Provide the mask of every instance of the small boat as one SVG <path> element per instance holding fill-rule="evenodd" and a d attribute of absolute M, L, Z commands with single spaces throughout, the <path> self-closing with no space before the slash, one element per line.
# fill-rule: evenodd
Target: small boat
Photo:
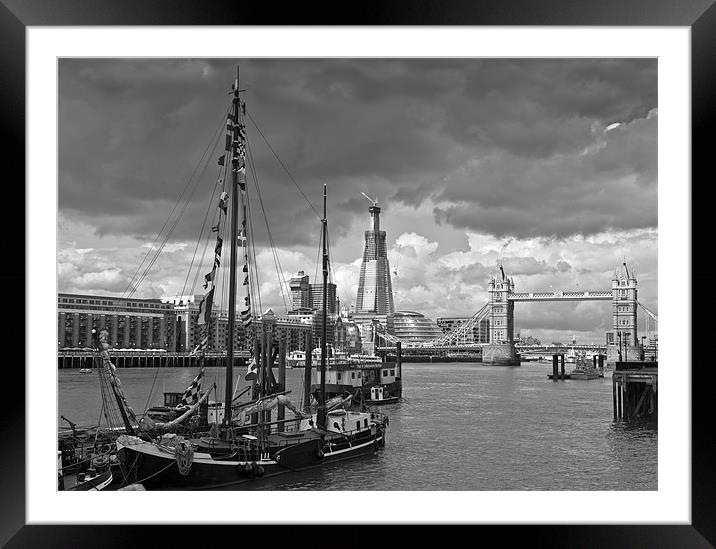
<path fill-rule="evenodd" d="M 375 405 L 390 404 L 400 401 L 401 397 L 396 395 L 388 396 L 383 386 L 375 386 L 370 388 L 370 398 L 365 400 L 366 405 L 367 404 Z"/>
<path fill-rule="evenodd" d="M 92 369 L 90 368 L 81 368 L 79 371 L 79 373 L 91 373 L 92 371 Z"/>
<path fill-rule="evenodd" d="M 63 466 L 63 452 L 58 450 L 58 490 L 63 491 L 98 491 L 103 489 L 110 485 L 113 480 L 112 467 L 112 462 L 109 451 L 103 453 L 93 454 L 88 454 L 86 458 L 72 465 Z"/>
<path fill-rule="evenodd" d="M 306 359 L 306 352 L 299 350 L 294 350 L 289 353 L 286 359 L 286 368 L 304 368 Z"/>

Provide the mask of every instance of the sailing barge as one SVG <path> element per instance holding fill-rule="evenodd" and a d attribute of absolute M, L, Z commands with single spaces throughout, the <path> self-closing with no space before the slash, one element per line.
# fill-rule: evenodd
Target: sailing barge
<path fill-rule="evenodd" d="M 323 195 L 323 212 L 321 237 L 323 254 L 323 286 L 324 290 L 319 384 L 314 393 L 318 404 L 313 411 L 306 401 L 302 410 L 296 407 L 286 398 L 285 379 L 276 382 L 271 366 L 274 362 L 273 336 L 270 310 L 259 317 L 251 306 L 254 287 L 251 269 L 256 265 L 250 258 L 246 210 L 248 203 L 246 179 L 246 105 L 240 94 L 238 73 L 232 88 L 232 104 L 227 122 L 226 153 L 219 160 L 219 166 L 226 166 L 222 182 L 230 180 L 230 186 L 222 193 L 219 205 L 219 222 L 212 229 L 220 235 L 223 227 L 230 227 L 229 304 L 226 371 L 226 394 L 223 407 L 214 409 L 208 431 L 202 435 L 182 432 L 178 427 L 181 417 L 167 423 L 153 422 L 118 437 L 116 444 L 125 484 L 140 483 L 150 489 L 208 489 L 247 482 L 254 479 L 307 469 L 360 456 L 372 455 L 384 446 L 388 417 L 364 408 L 359 411 L 342 408 L 351 399 L 328 400 L 326 332 L 327 322 L 327 301 L 325 293 L 328 285 L 329 264 L 325 184 Z M 252 400 L 242 405 L 234 404 L 233 387 L 234 344 L 238 331 L 235 325 L 237 280 L 239 269 L 243 275 L 245 309 L 239 313 L 245 333 L 251 334 L 253 360 L 244 379 L 252 381 Z M 211 287 L 200 304 L 200 324 L 206 329 L 212 305 L 222 241 L 218 234 L 214 267 L 204 278 Z M 306 397 L 311 394 L 310 367 L 306 367 L 304 390 Z M 244 250 L 243 268 L 237 264 L 237 250 Z M 271 421 L 271 409 L 279 407 L 278 420 Z M 295 417 L 284 420 L 284 408 L 291 410 Z M 125 421 L 134 413 L 125 413 Z M 190 417 L 193 407 L 185 415 Z"/>

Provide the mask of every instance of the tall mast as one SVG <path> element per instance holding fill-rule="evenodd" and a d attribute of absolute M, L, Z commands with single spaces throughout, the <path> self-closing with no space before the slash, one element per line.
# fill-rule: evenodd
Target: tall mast
<path fill-rule="evenodd" d="M 231 201 L 230 244 L 231 248 L 230 255 L 230 265 L 228 327 L 226 374 L 226 385 L 224 422 L 229 426 L 231 421 L 233 390 L 233 373 L 236 303 L 236 277 L 238 221 L 239 209 L 238 169 L 237 162 L 239 155 L 237 128 L 239 123 L 239 69 L 237 65 L 237 76 L 233 88 L 233 101 L 232 110 L 234 125 L 234 134 L 232 140 L 231 185 Z"/>
<path fill-rule="evenodd" d="M 327 232 L 326 197 L 326 184 L 324 184 L 323 203 L 322 235 L 323 257 L 322 265 L 323 267 L 323 291 L 322 314 L 321 362 L 320 401 L 319 399 L 317 414 L 317 423 L 319 428 L 326 429 L 326 410 L 325 406 L 326 394 L 325 384 L 326 374 L 327 348 L 327 299 L 328 265 Z"/>

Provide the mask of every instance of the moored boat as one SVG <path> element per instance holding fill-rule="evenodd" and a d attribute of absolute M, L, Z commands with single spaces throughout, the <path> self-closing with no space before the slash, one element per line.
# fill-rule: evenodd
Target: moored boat
<path fill-rule="evenodd" d="M 212 229 L 219 235 L 226 226 L 231 239 L 228 298 L 227 355 L 225 375 L 226 395 L 224 402 L 208 402 L 207 424 L 209 432 L 183 434 L 169 426 L 180 418 L 164 424 L 166 431 L 158 436 L 147 436 L 148 432 L 140 428 L 117 438 L 117 448 L 125 483 L 138 483 L 151 489 L 210 489 L 320 466 L 360 456 L 371 455 L 384 446 L 388 417 L 375 412 L 351 410 L 327 404 L 327 394 L 325 383 L 328 358 L 326 349 L 327 299 L 323 297 L 321 352 L 321 388 L 316 392 L 316 410 L 296 408 L 287 398 L 284 383 L 273 378 L 274 350 L 271 327 L 276 318 L 270 309 L 258 317 L 252 308 L 253 287 L 255 260 L 250 260 L 246 212 L 248 197 L 246 193 L 246 153 L 245 102 L 239 97 L 238 73 L 232 91 L 232 106 L 227 124 L 226 154 L 218 162 L 226 171 L 222 184 L 230 177 L 232 183 L 220 198 L 218 222 Z M 234 343 L 239 336 L 234 320 L 236 316 L 236 274 L 241 269 L 236 260 L 237 248 L 244 251 L 243 273 L 246 309 L 239 313 L 245 334 L 253 332 L 251 355 L 255 357 L 244 378 L 252 382 L 251 400 L 238 404 L 233 394 Z M 200 304 L 199 325 L 203 326 L 203 342 L 208 336 L 206 326 L 212 306 L 215 276 L 221 254 L 221 238 L 217 236 L 214 267 L 204 278 L 211 287 Z M 328 265 L 326 202 L 326 189 L 324 185 L 322 231 L 324 293 L 327 287 Z M 271 421 L 271 409 L 279 407 L 279 419 Z M 295 415 L 286 420 L 281 413 L 286 407 Z M 307 381 L 304 391 L 308 394 L 311 388 Z"/>

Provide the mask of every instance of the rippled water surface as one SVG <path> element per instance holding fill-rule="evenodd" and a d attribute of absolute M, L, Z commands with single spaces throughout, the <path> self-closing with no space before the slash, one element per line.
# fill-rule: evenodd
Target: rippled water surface
<path fill-rule="evenodd" d="M 377 455 L 300 473 L 291 473 L 251 484 L 250 489 L 271 490 L 657 490 L 657 430 L 654 424 L 627 425 L 613 422 L 611 372 L 602 380 L 554 382 L 546 378 L 552 364 L 530 362 L 516 368 L 484 366 L 478 363 L 403 364 L 404 399 L 400 403 L 379 407 L 390 419 L 385 450 Z M 187 367 L 154 369 L 119 369 L 122 385 L 135 411 L 161 404 L 163 391 L 183 391 L 197 373 Z M 101 407 L 97 374 L 81 374 L 76 370 L 59 370 L 59 413 L 82 425 L 97 424 Z M 287 370 L 287 384 L 293 402 L 301 402 L 303 369 Z M 224 369 L 207 367 L 205 388 L 215 381 L 219 388 L 219 401 L 224 399 Z M 234 380 L 246 372 L 235 369 Z M 241 379 L 239 389 L 247 384 Z"/>

